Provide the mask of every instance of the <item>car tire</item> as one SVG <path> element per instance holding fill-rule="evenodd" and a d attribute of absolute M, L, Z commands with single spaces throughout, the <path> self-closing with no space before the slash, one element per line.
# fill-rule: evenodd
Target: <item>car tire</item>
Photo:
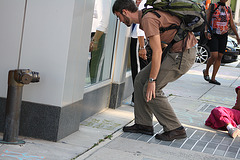
<path fill-rule="evenodd" d="M 210 55 L 210 52 L 208 47 L 206 46 L 201 45 L 197 45 L 196 49 L 197 49 L 196 57 L 195 62 L 197 63 L 201 63 L 205 64 L 207 61 Z"/>

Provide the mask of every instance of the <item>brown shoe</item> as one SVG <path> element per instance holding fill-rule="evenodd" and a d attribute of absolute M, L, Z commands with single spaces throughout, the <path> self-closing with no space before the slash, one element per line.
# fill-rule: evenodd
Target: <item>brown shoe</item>
<path fill-rule="evenodd" d="M 182 127 L 182 129 L 176 129 L 162 133 L 163 134 L 158 134 L 154 137 L 157 139 L 165 141 L 171 141 L 175 139 L 182 139 L 187 137 L 185 129 Z"/>
<path fill-rule="evenodd" d="M 136 133 L 140 133 L 149 135 L 153 135 L 154 134 L 153 129 L 153 127 L 151 126 L 142 125 L 138 124 L 135 124 L 131 126 L 127 126 L 123 127 L 123 131 L 126 132 Z"/>

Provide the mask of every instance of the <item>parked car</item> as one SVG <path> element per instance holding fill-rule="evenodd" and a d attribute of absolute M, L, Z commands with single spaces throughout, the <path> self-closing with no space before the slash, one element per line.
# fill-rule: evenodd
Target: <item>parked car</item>
<path fill-rule="evenodd" d="M 221 62 L 224 63 L 229 63 L 234 62 L 238 60 L 239 51 L 240 49 L 237 43 L 237 40 L 229 36 L 228 35 L 228 40 L 227 44 L 226 49 Z M 207 45 L 198 45 L 198 44 L 196 45 L 197 51 L 195 62 L 200 63 L 206 63 L 206 62 L 210 55 L 210 53 L 209 49 Z M 197 39 L 199 38 L 197 37 L 196 37 Z"/>

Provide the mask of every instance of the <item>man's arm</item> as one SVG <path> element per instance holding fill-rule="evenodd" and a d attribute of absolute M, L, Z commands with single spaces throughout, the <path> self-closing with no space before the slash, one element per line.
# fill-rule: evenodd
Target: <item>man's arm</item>
<path fill-rule="evenodd" d="M 160 35 L 156 35 L 149 37 L 149 43 L 151 47 L 152 51 L 152 60 L 151 69 L 149 77 L 150 78 L 156 79 L 160 70 L 161 61 L 162 55 L 162 51 L 161 44 Z M 148 102 L 153 98 L 155 98 L 155 92 L 156 86 L 155 82 L 149 82 L 147 87 L 147 91 L 146 95 L 147 101 Z"/>
<path fill-rule="evenodd" d="M 213 7 L 214 7 L 213 3 L 212 5 L 209 5 L 209 7 L 207 11 L 206 12 L 206 18 L 207 22 L 205 26 L 205 32 L 204 30 L 205 34 L 205 37 L 210 40 L 211 38 L 211 36 L 208 32 L 208 25 L 209 25 L 211 20 L 210 17 L 211 12 L 212 8 Z"/>
<path fill-rule="evenodd" d="M 240 43 L 240 39 L 236 29 L 236 27 L 234 23 L 232 14 L 232 10 L 230 8 L 230 26 L 236 36 L 236 38 L 238 42 L 239 45 Z"/>
<path fill-rule="evenodd" d="M 146 52 L 147 54 L 145 47 L 145 45 L 144 36 L 138 36 L 139 44 L 139 57 L 140 57 L 145 60 L 147 59 Z"/>
<path fill-rule="evenodd" d="M 98 48 L 98 43 L 100 39 L 104 32 L 97 30 L 96 31 L 93 38 L 92 39 L 89 46 L 89 52 L 90 52 L 94 51 L 98 49 L 97 46 Z"/>

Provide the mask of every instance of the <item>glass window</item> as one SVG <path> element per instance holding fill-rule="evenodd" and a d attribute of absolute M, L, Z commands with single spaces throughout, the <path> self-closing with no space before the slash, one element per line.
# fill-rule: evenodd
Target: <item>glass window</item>
<path fill-rule="evenodd" d="M 91 41 L 89 47 L 89 54 L 87 71 L 86 80 L 86 86 L 88 86 L 109 79 L 111 75 L 111 71 L 113 52 L 115 36 L 116 22 L 116 17 L 112 14 L 111 9 L 112 4 L 111 6 L 113 0 L 95 0 L 95 6 L 94 8 L 93 19 L 91 37 Z"/>

